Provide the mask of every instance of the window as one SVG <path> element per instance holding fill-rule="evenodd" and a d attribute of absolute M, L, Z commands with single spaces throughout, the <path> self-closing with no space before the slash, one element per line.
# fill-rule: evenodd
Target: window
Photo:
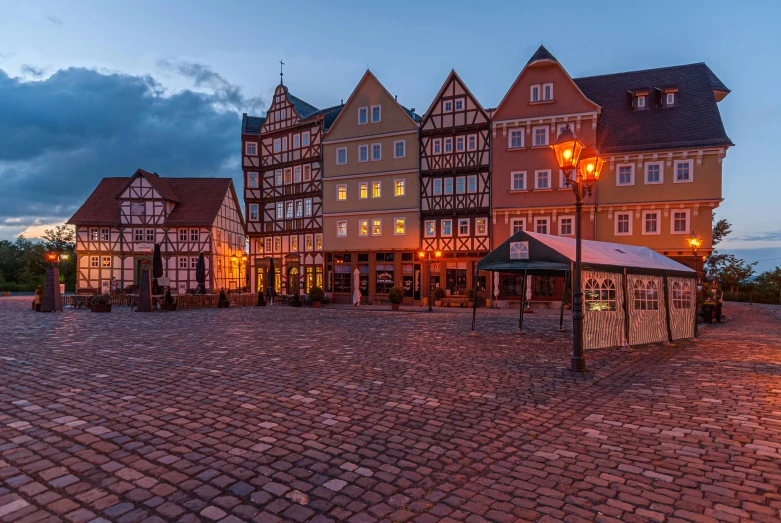
<path fill-rule="evenodd" d="M 394 235 L 406 235 L 406 227 L 405 218 L 394 218 Z"/>
<path fill-rule="evenodd" d="M 369 146 L 367 145 L 360 145 L 359 148 L 358 162 L 367 162 L 368 160 L 368 154 Z"/>
<path fill-rule="evenodd" d="M 98 256 L 91 256 L 90 259 L 90 266 L 93 267 L 99 267 L 100 265 L 100 261 Z"/>
<path fill-rule="evenodd" d="M 646 107 L 647 96 L 645 95 L 638 95 L 636 98 L 636 108 L 639 109 L 645 109 Z"/>
<path fill-rule="evenodd" d="M 286 109 L 282 108 L 280 114 L 281 112 L 281 119 L 285 119 L 286 117 Z"/>
<path fill-rule="evenodd" d="M 693 181 L 693 160 L 685 160 L 681 161 L 675 161 L 675 183 L 684 183 Z"/>
<path fill-rule="evenodd" d="M 359 185 L 359 199 L 367 199 L 368 197 L 368 183 L 362 181 Z"/>
<path fill-rule="evenodd" d="M 278 138 L 274 140 L 274 152 L 277 153 L 281 152 L 281 139 Z"/>
<path fill-rule="evenodd" d="M 336 188 L 337 196 L 337 200 L 340 201 L 346 201 L 347 199 L 347 185 L 345 184 L 338 184 Z"/>
<path fill-rule="evenodd" d="M 369 224 L 367 219 L 359 219 L 358 223 L 359 225 L 359 236 L 368 236 L 369 232 Z"/>
<path fill-rule="evenodd" d="M 544 84 L 543 85 L 543 100 L 545 101 L 549 101 L 553 100 L 553 83 L 546 83 Z"/>
<path fill-rule="evenodd" d="M 559 219 L 559 236 L 572 236 L 574 233 L 574 218 L 570 216 L 560 216 Z"/>
<path fill-rule="evenodd" d="M 359 107 L 358 110 L 358 124 L 360 125 L 367 124 L 368 122 L 368 107 Z"/>
<path fill-rule="evenodd" d="M 544 170 L 542 171 L 535 171 L 535 189 L 551 189 L 550 178 L 550 170 Z"/>
<path fill-rule="evenodd" d="M 511 232 L 513 235 L 521 231 L 525 230 L 525 218 L 512 218 L 510 223 L 511 227 Z"/>
<path fill-rule="evenodd" d="M 186 242 L 188 239 L 188 230 L 186 229 L 179 229 L 178 233 L 179 241 L 182 242 Z M 142 238 L 137 238 L 135 239 L 139 240 Z M 138 230 L 135 231 L 138 232 Z"/>
<path fill-rule="evenodd" d="M 444 141 L 444 152 L 446 153 L 450 153 L 452 152 L 453 142 L 452 138 L 446 138 Z"/>
<path fill-rule="evenodd" d="M 285 169 L 284 170 L 284 183 L 287 184 L 291 184 L 293 179 L 292 168 L 287 168 Z"/>
<path fill-rule="evenodd" d="M 381 105 L 375 105 L 371 107 L 371 121 L 372 123 L 376 123 L 381 121 Z"/>
<path fill-rule="evenodd" d="M 249 188 L 257 188 L 259 180 L 257 172 L 250 172 L 248 173 L 247 174 L 247 184 Z"/>
<path fill-rule="evenodd" d="M 141 202 L 137 203 L 130 203 L 130 212 L 131 216 L 145 216 L 145 203 Z"/>
<path fill-rule="evenodd" d="M 372 219 L 372 235 L 375 236 L 380 236 L 382 233 L 382 223 L 381 219 L 375 218 L 376 219 Z"/>
<path fill-rule="evenodd" d="M 146 229 L 145 234 L 145 240 L 148 242 L 154 242 L 156 238 L 155 230 L 153 229 Z M 194 228 L 191 232 L 191 241 L 198 241 L 198 237 L 197 236 L 198 230 Z M 193 231 L 196 233 L 196 237 L 194 239 L 192 236 Z"/>
<path fill-rule="evenodd" d="M 283 183 L 283 174 L 281 169 L 275 171 L 275 185 L 280 187 Z"/>
<path fill-rule="evenodd" d="M 534 219 L 535 228 L 535 232 L 541 234 L 549 234 L 549 219 L 546 217 L 539 217 Z"/>
<path fill-rule="evenodd" d="M 453 194 L 453 179 L 451 178 L 446 178 L 445 181 L 444 194 Z"/>
<path fill-rule="evenodd" d="M 623 186 L 634 185 L 634 164 L 626 164 L 622 165 L 617 165 L 617 173 L 616 184 L 619 186 Z"/>
<path fill-rule="evenodd" d="M 143 241 L 144 237 L 144 230 L 142 229 L 135 229 L 134 232 L 134 240 L 138 242 L 139 242 Z M 180 232 L 180 239 L 181 241 L 185 241 L 187 240 L 187 230 L 185 229 Z M 182 232 L 184 233 L 184 239 L 182 240 L 181 233 Z"/>
<path fill-rule="evenodd" d="M 659 219 L 659 211 L 643 211 L 643 234 L 651 235 L 652 234 L 660 234 Z"/>
<path fill-rule="evenodd" d="M 290 237 L 290 248 L 291 252 L 297 252 L 298 250 L 298 235 L 294 235 Z"/>
<path fill-rule="evenodd" d="M 280 252 L 282 249 L 282 242 L 280 237 L 274 237 L 274 252 Z"/>
<path fill-rule="evenodd" d="M 566 189 L 568 188 L 567 181 L 567 177 L 564 171 L 560 169 L 559 170 L 559 189 Z"/>
<path fill-rule="evenodd" d="M 297 165 L 294 169 L 294 183 L 300 183 L 302 178 L 301 173 L 301 167 Z"/>
<path fill-rule="evenodd" d="M 442 194 L 442 181 L 441 177 L 433 180 L 433 193 L 436 197 L 437 196 Z"/>
<path fill-rule="evenodd" d="M 343 165 L 347 163 L 347 148 L 342 147 L 344 148 L 338 148 L 336 151 L 336 164 L 339 165 Z"/>
<path fill-rule="evenodd" d="M 190 268 L 192 269 L 197 269 L 198 257 L 191 257 L 190 260 Z"/>
<path fill-rule="evenodd" d="M 187 269 L 189 266 L 189 262 L 188 258 L 184 257 L 180 257 L 178 261 L 179 261 L 179 268 L 183 269 Z"/>
<path fill-rule="evenodd" d="M 509 134 L 509 141 L 508 148 L 520 148 L 524 147 L 524 129 L 512 129 Z"/>
<path fill-rule="evenodd" d="M 568 128 L 573 135 L 577 137 L 576 130 L 576 122 L 564 122 L 557 125 L 557 137 Z"/>
<path fill-rule="evenodd" d="M 653 280 L 646 281 L 639 279 L 635 281 L 633 286 L 634 294 L 634 310 L 659 310 L 659 296 L 657 282 Z"/>
<path fill-rule="evenodd" d="M 347 235 L 347 222 L 345 221 L 338 221 L 337 224 L 337 237 L 346 237 Z"/>
<path fill-rule="evenodd" d="M 372 183 L 372 198 L 380 198 L 381 196 L 381 182 L 379 181 L 375 181 L 373 182 Z"/>
<path fill-rule="evenodd" d="M 372 161 L 377 161 L 381 160 L 381 144 L 372 144 Z"/>
<path fill-rule="evenodd" d="M 300 136 L 299 134 L 295 134 L 293 137 L 293 148 L 300 148 Z"/>
<path fill-rule="evenodd" d="M 312 198 L 306 198 L 304 201 L 304 215 L 308 217 L 312 216 L 313 206 L 313 202 Z"/>
<path fill-rule="evenodd" d="M 465 143 L 464 141 L 465 137 L 461 136 L 460 136 L 456 138 L 456 151 L 459 152 L 463 152 L 465 147 Z"/>
<path fill-rule="evenodd" d="M 303 200 L 296 200 L 295 204 L 296 204 L 295 214 L 296 218 L 300 218 L 303 217 Z"/>
<path fill-rule="evenodd" d="M 468 185 L 467 189 L 469 193 L 476 193 L 477 191 L 477 176 L 475 175 L 470 175 L 467 179 L 467 185 Z"/>
<path fill-rule="evenodd" d="M 428 220 L 426 221 L 425 222 L 425 236 L 428 237 L 435 237 L 436 235 L 436 220 Z"/>
<path fill-rule="evenodd" d="M 463 108 L 463 99 L 458 99 L 456 100 L 455 101 L 455 109 L 458 110 L 462 110 Z"/>
<path fill-rule="evenodd" d="M 443 111 L 446 112 L 451 112 L 452 110 L 452 101 L 444 101 L 443 104 Z"/>
<path fill-rule="evenodd" d="M 437 139 L 433 140 L 433 153 L 436 154 L 441 154 L 441 139 Z"/>
<path fill-rule="evenodd" d="M 465 177 L 461 176 L 460 176 L 456 178 L 456 193 L 461 194 L 465 193 L 466 191 L 466 181 Z"/>
<path fill-rule="evenodd" d="M 305 236 L 305 250 L 309 251 L 313 250 L 313 238 L 311 234 L 309 234 Z"/>
<path fill-rule="evenodd" d="M 690 284 L 686 282 L 676 282 L 678 281 L 672 283 L 672 304 L 674 309 L 688 309 L 692 308 L 692 297 Z"/>
<path fill-rule="evenodd" d="M 288 137 L 286 136 L 285 135 L 282 139 L 282 149 L 283 151 L 287 151 L 288 149 Z"/>
<path fill-rule="evenodd" d="M 443 219 L 442 222 L 442 231 L 441 235 L 444 237 L 448 237 L 452 236 L 452 220 L 450 219 Z"/>
<path fill-rule="evenodd" d="M 676 96 L 675 92 L 667 92 L 669 93 L 665 93 L 665 107 L 674 106 L 676 101 Z"/>
<path fill-rule="evenodd" d="M 307 164 L 303 166 L 303 182 L 307 182 L 311 181 L 312 177 L 311 172 L 311 165 Z"/>
<path fill-rule="evenodd" d="M 286 204 L 286 211 L 285 215 L 287 219 L 291 219 L 293 218 L 294 208 L 294 202 L 292 201 L 287 201 Z"/>
<path fill-rule="evenodd" d="M 658 162 L 650 163 L 650 162 L 645 164 L 645 184 L 658 184 L 663 183 L 663 162 Z"/>
<path fill-rule="evenodd" d="M 91 241 L 98 241 L 99 239 L 99 229 L 93 227 L 90 231 L 90 237 Z"/>
<path fill-rule="evenodd" d="M 394 196 L 398 197 L 406 195 L 405 194 L 405 180 L 403 179 L 398 179 L 394 181 Z"/>
<path fill-rule="evenodd" d="M 253 155 L 251 156 L 257 155 L 257 143 L 255 142 L 246 142 L 245 145 L 245 154 L 248 155 Z"/>
<path fill-rule="evenodd" d="M 309 146 L 310 144 L 310 131 L 306 131 L 301 133 L 302 139 L 302 145 L 305 146 Z"/>
<path fill-rule="evenodd" d="M 272 252 L 272 238 L 268 237 L 264 239 L 264 250 L 267 254 Z"/>
<path fill-rule="evenodd" d="M 526 186 L 525 182 L 526 172 L 524 171 L 517 172 L 512 172 L 511 175 L 512 184 L 511 187 L 512 190 L 521 191 L 526 190 Z"/>
<path fill-rule="evenodd" d="M 549 129 L 546 125 L 545 127 L 534 127 L 534 146 L 548 146 L 548 139 Z"/>
<path fill-rule="evenodd" d="M 101 241 L 109 241 L 110 239 L 110 233 L 108 228 L 102 228 L 101 231 L 100 238 L 101 236 Z"/>
<path fill-rule="evenodd" d="M 584 295 L 585 309 L 588 311 L 617 311 L 617 292 L 615 282 L 611 279 L 604 279 L 601 284 L 595 279 L 591 278 L 586 281 Z"/>
<path fill-rule="evenodd" d="M 671 212 L 671 234 L 688 234 L 690 231 L 690 212 L 687 208 L 682 210 L 675 210 Z"/>
<path fill-rule="evenodd" d="M 475 135 L 469 135 L 468 138 L 468 149 L 469 151 L 473 151 L 477 149 L 477 136 Z"/>
<path fill-rule="evenodd" d="M 467 236 L 469 235 L 470 225 L 470 220 L 468 219 L 459 219 L 458 222 L 458 232 L 459 236 Z"/>
<path fill-rule="evenodd" d="M 257 221 L 259 216 L 259 208 L 258 204 L 250 204 L 249 207 L 249 219 L 252 221 Z"/>
<path fill-rule="evenodd" d="M 477 236 L 487 236 L 487 218 L 475 218 L 475 228 Z"/>
<path fill-rule="evenodd" d="M 627 212 L 615 213 L 615 236 L 632 235 L 632 224 L 631 213 Z"/>
<path fill-rule="evenodd" d="M 538 84 L 534 84 L 536 85 L 531 85 L 530 90 L 530 102 L 536 102 L 540 101 L 540 85 Z"/>
<path fill-rule="evenodd" d="M 279 220 L 284 219 L 284 203 L 282 202 L 277 202 L 276 205 L 276 218 Z"/>
<path fill-rule="evenodd" d="M 104 267 L 111 267 L 111 257 L 109 256 L 104 256 L 102 257 L 101 258 L 101 266 Z"/>
<path fill-rule="evenodd" d="M 406 154 L 405 140 L 399 140 L 394 142 L 394 158 L 404 158 Z"/>

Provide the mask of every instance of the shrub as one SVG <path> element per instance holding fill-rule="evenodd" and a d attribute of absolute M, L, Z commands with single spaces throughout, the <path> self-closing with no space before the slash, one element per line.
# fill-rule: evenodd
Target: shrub
<path fill-rule="evenodd" d="M 294 294 L 292 299 L 291 302 L 291 306 L 296 307 L 300 307 L 301 305 L 301 303 L 300 298 L 298 294 Z"/>
<path fill-rule="evenodd" d="M 224 289 L 221 289 L 219 295 L 219 301 L 223 302 L 228 300 L 227 296 Z"/>
<path fill-rule="evenodd" d="M 318 286 L 313 286 L 309 291 L 309 297 L 312 302 L 321 302 L 324 297 L 324 293 L 322 288 Z"/>
<path fill-rule="evenodd" d="M 446 294 L 445 290 L 440 287 L 437 287 L 433 289 L 433 301 L 437 301 L 441 300 L 445 298 Z"/>
<path fill-rule="evenodd" d="M 107 294 L 98 294 L 93 297 L 91 301 L 92 303 L 99 304 L 110 304 L 111 300 L 111 299 L 110 295 L 106 293 Z"/>
<path fill-rule="evenodd" d="M 399 287 L 392 287 L 388 293 L 388 297 L 389 301 L 393 304 L 398 304 L 402 303 L 403 299 L 403 290 Z"/>
<path fill-rule="evenodd" d="M 258 306 L 264 306 L 266 305 L 265 296 L 263 292 L 259 291 L 257 294 L 257 302 Z"/>

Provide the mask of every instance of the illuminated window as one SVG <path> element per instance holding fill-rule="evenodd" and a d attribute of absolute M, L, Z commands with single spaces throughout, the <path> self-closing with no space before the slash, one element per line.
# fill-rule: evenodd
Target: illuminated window
<path fill-rule="evenodd" d="M 459 219 L 458 222 L 458 232 L 459 236 L 468 236 L 469 234 L 470 224 L 470 220 L 468 219 Z"/>
<path fill-rule="evenodd" d="M 487 218 L 478 218 L 475 220 L 476 226 L 476 236 L 487 236 Z"/>
<path fill-rule="evenodd" d="M 585 307 L 586 311 L 617 311 L 617 295 L 615 282 L 611 279 L 605 279 L 601 284 L 595 279 L 591 278 L 586 281 L 584 295 Z"/>
<path fill-rule="evenodd" d="M 287 168 L 285 169 L 284 170 L 284 183 L 287 184 L 291 184 L 292 182 L 292 168 Z"/>
<path fill-rule="evenodd" d="M 298 238 L 296 235 L 292 235 L 290 239 L 290 248 L 291 252 L 297 252 L 298 250 Z"/>
<path fill-rule="evenodd" d="M 444 219 L 443 221 L 442 219 L 442 236 L 447 237 L 453 236 L 452 235 L 452 220 L 448 219 Z"/>
<path fill-rule="evenodd" d="M 101 259 L 101 263 L 102 267 L 111 267 L 111 257 L 107 256 L 103 256 Z"/>
<path fill-rule="evenodd" d="M 372 182 L 372 198 L 380 198 L 381 196 L 381 182 L 377 181 L 373 181 L 375 182 Z"/>
<path fill-rule="evenodd" d="M 369 234 L 369 223 L 367 219 L 360 219 L 359 222 L 359 236 L 368 236 Z"/>
<path fill-rule="evenodd" d="M 307 164 L 303 166 L 303 182 L 307 182 L 311 181 L 312 177 L 311 172 L 311 165 Z"/>
<path fill-rule="evenodd" d="M 378 236 L 382 234 L 382 223 L 381 219 L 372 219 L 372 235 L 374 236 Z"/>
<path fill-rule="evenodd" d="M 282 242 L 280 237 L 274 237 L 274 252 L 280 252 L 282 249 Z"/>
<path fill-rule="evenodd" d="M 323 246 L 322 238 L 322 234 L 319 233 L 315 235 L 315 249 L 318 250 L 322 250 Z"/>
<path fill-rule="evenodd" d="M 425 236 L 428 237 L 435 237 L 436 235 L 436 221 L 434 220 L 427 220 L 425 223 Z"/>
<path fill-rule="evenodd" d="M 362 199 L 367 199 L 368 197 L 368 184 L 367 182 L 363 182 L 359 184 L 359 198 Z"/>
<path fill-rule="evenodd" d="M 305 236 L 305 248 L 308 252 L 309 251 L 313 250 L 313 238 L 311 234 Z"/>
<path fill-rule="evenodd" d="M 395 218 L 394 221 L 394 234 L 397 235 L 404 235 L 406 232 L 405 222 L 405 218 Z"/>
<path fill-rule="evenodd" d="M 271 253 L 273 249 L 272 248 L 272 238 L 268 237 L 264 239 L 264 251 L 267 253 Z"/>
<path fill-rule="evenodd" d="M 341 184 L 337 185 L 337 200 L 342 201 L 346 201 L 347 199 L 347 185 L 345 184 Z"/>
<path fill-rule="evenodd" d="M 404 196 L 405 194 L 405 180 L 403 179 L 399 179 L 394 181 L 394 195 L 398 197 L 399 196 Z"/>

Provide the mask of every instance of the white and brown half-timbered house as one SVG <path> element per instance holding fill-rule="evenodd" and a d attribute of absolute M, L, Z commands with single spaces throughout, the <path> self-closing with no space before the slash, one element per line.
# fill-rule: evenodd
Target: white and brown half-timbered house
<path fill-rule="evenodd" d="M 428 252 L 442 251 L 442 257 L 431 265 L 430 284 L 454 293 L 462 293 L 474 287 L 474 273 L 477 262 L 490 252 L 490 198 L 491 194 L 490 153 L 490 117 L 453 69 L 449 75 L 423 118 L 420 131 L 420 187 L 421 241 L 422 250 Z M 478 292 L 484 292 L 487 286 L 484 275 L 478 282 Z"/>
<path fill-rule="evenodd" d="M 195 271 L 199 254 L 205 253 L 206 291 L 230 290 L 240 286 L 239 263 L 245 248 L 244 222 L 231 178 L 165 178 L 138 168 L 133 176 L 104 178 L 95 190 L 67 223 L 76 226 L 77 290 L 96 291 L 122 290 L 138 284 L 141 264 L 151 262 L 155 243 L 160 243 L 164 271 L 173 293 L 181 293 L 196 287 Z M 245 279 L 245 271 L 241 270 L 241 279 Z"/>
<path fill-rule="evenodd" d="M 341 106 L 320 110 L 289 93 L 287 87 L 280 83 L 275 91 L 272 103 L 264 118 L 244 115 L 242 127 L 242 148 L 248 235 L 250 242 L 250 268 L 251 288 L 257 291 L 268 287 L 270 260 L 274 260 L 274 285 L 277 293 L 292 294 L 308 293 L 311 286 L 323 286 L 322 170 L 321 138 L 323 133 L 341 110 Z"/>

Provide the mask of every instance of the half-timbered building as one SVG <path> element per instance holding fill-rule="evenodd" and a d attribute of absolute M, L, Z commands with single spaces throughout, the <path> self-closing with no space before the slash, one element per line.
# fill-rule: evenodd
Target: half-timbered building
<path fill-rule="evenodd" d="M 68 222 L 76 227 L 77 290 L 97 292 L 120 291 L 137 285 L 141 266 L 151 262 L 155 243 L 160 244 L 164 272 L 173 293 L 182 293 L 197 286 L 195 274 L 198 257 L 202 252 L 205 257 L 207 291 L 229 290 L 243 287 L 244 271 L 239 275 L 239 261 L 245 249 L 244 222 L 231 178 L 167 178 L 138 169 L 133 176 L 104 178 L 94 191 Z"/>
<path fill-rule="evenodd" d="M 268 288 L 270 261 L 274 260 L 273 284 L 278 293 L 289 294 L 307 293 L 311 286 L 323 286 L 322 165 L 321 141 L 323 132 L 338 115 L 341 105 L 320 110 L 289 93 L 287 87 L 280 83 L 265 117 L 244 116 L 242 127 L 242 148 L 245 183 L 245 199 L 249 248 L 251 287 L 256 291 Z"/>
<path fill-rule="evenodd" d="M 491 145 L 489 116 L 455 71 L 451 71 L 422 120 L 420 132 L 420 188 L 421 240 L 422 250 L 429 252 L 441 251 L 443 256 L 432 264 L 429 282 L 433 287 L 441 287 L 451 294 L 460 294 L 473 287 L 476 263 L 490 251 L 490 210 L 491 186 L 490 161 Z M 484 275 L 478 282 L 478 293 L 484 294 L 487 288 Z"/>

